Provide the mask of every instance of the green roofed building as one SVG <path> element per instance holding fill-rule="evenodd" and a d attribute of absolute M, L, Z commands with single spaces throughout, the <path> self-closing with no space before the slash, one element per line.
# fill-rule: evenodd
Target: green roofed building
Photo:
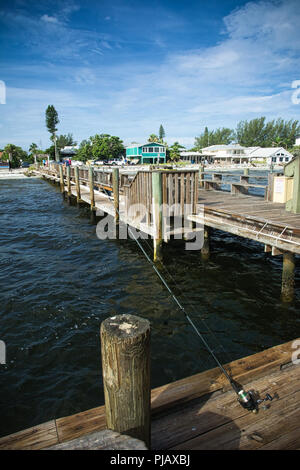
<path fill-rule="evenodd" d="M 166 148 L 163 144 L 156 142 L 148 142 L 144 144 L 132 144 L 126 147 L 126 159 L 135 163 L 141 163 L 139 164 L 147 163 L 151 164 L 164 163 L 166 162 Z"/>

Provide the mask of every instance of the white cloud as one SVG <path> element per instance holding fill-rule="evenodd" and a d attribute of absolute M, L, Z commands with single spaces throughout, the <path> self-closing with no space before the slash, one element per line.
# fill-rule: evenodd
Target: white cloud
<path fill-rule="evenodd" d="M 53 16 L 49 16 L 46 14 L 45 14 L 41 16 L 41 19 L 42 21 L 47 23 L 58 24 L 60 23 L 58 19 L 57 18 Z"/>

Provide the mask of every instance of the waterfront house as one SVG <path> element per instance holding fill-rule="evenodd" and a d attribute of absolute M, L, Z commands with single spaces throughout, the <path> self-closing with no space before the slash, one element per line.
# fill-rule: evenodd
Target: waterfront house
<path fill-rule="evenodd" d="M 203 158 L 210 163 L 222 164 L 240 164 L 259 163 L 268 165 L 273 164 L 282 165 L 288 163 L 293 158 L 292 154 L 282 147 L 271 147 L 265 148 L 257 146 L 258 147 L 245 147 L 238 144 L 231 144 L 227 145 L 213 145 L 202 149 Z"/>
<path fill-rule="evenodd" d="M 158 142 L 148 142 L 144 144 L 139 144 L 135 143 L 130 145 L 126 147 L 126 159 L 133 163 L 138 163 L 142 164 L 147 163 L 149 164 L 164 163 L 166 162 L 166 149 L 165 145 Z"/>
<path fill-rule="evenodd" d="M 254 148 L 247 148 L 247 152 L 250 162 L 259 162 L 269 164 L 267 165 L 273 164 L 282 165 L 287 163 L 292 160 L 293 156 L 292 154 L 282 147 L 269 147 L 267 148 L 258 147 Z"/>

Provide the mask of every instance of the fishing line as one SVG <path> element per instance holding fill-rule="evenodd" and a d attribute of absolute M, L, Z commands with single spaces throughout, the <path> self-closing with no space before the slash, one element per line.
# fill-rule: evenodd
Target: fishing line
<path fill-rule="evenodd" d="M 176 304 L 201 340 L 207 350 L 213 358 L 217 365 L 228 381 L 234 391 L 238 395 L 238 400 L 242 407 L 250 411 L 257 412 L 258 408 L 258 403 L 266 400 L 270 400 L 274 399 L 268 394 L 264 400 L 257 400 L 255 396 L 252 392 L 246 392 L 228 373 L 221 363 L 218 358 L 196 326 L 182 304 L 175 295 L 153 261 L 151 259 L 138 239 L 136 238 L 128 223 L 127 228 L 130 235 L 134 239 L 147 260 L 154 270 Z M 111 199 L 105 188 L 103 188 L 109 199 Z M 204 321 L 200 318 L 207 328 L 208 328 Z M 119 210 L 117 210 L 118 215 L 120 216 Z M 177 286 L 176 281 L 173 280 L 176 286 Z M 171 274 L 168 275 L 172 278 Z"/>
<path fill-rule="evenodd" d="M 156 273 L 174 301 L 178 307 L 183 313 L 190 324 L 196 333 L 200 338 L 205 347 L 214 359 L 215 361 L 226 377 L 231 383 L 231 379 L 225 369 L 222 365 L 212 349 L 207 342 L 183 306 L 169 286 L 167 282 L 150 258 L 149 256 L 140 242 L 133 232 L 128 223 L 128 231 L 131 237 L 137 244 L 149 263 L 152 267 Z M 161 261 L 161 264 L 168 273 L 169 276 L 174 283 L 177 288 L 182 292 L 172 275 L 169 272 Z M 212 331 L 208 327 L 202 318 L 200 317 L 208 332 L 213 335 Z M 111 197 L 105 188 L 103 188 L 112 205 Z M 153 251 L 149 244 L 148 239 L 145 239 L 146 243 L 151 251 Z M 117 211 L 120 220 L 120 213 L 118 209 Z M 222 346 L 216 338 L 217 342 Z M 223 351 L 227 354 L 225 350 Z"/>

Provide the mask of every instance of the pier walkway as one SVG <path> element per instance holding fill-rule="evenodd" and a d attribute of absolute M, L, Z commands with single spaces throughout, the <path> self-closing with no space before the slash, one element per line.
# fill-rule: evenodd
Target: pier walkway
<path fill-rule="evenodd" d="M 273 399 L 262 403 L 259 407 L 257 415 L 246 410 L 237 402 L 237 398 L 218 368 L 209 370 L 181 380 L 153 389 L 151 393 L 151 449 L 174 450 L 261 450 L 300 449 L 300 364 L 292 364 L 292 354 L 296 352 L 295 345 L 300 344 L 299 340 L 289 342 L 232 362 L 224 366 L 236 381 L 243 385 L 245 390 L 252 390 L 263 399 L 268 392 Z M 65 449 L 74 448 L 86 448 L 83 443 L 95 432 L 99 434 L 98 445 L 90 448 L 105 449 L 125 449 L 124 444 L 118 439 L 105 438 L 106 422 L 104 405 L 66 417 L 58 418 L 11 435 L 0 438 L 0 450 L 15 449 Z M 80 437 L 81 444 L 76 441 Z M 130 446 L 126 449 L 135 448 Z"/>
<path fill-rule="evenodd" d="M 273 246 L 273 254 L 279 254 L 278 250 L 289 251 L 300 254 L 300 215 L 285 211 L 285 204 L 270 202 L 259 196 L 247 195 L 242 194 L 238 196 L 225 191 L 200 189 L 196 215 L 191 215 L 187 218 L 194 222 L 218 229 L 262 243 L 267 246 L 265 251 L 271 251 Z M 204 207 L 204 218 L 200 210 L 202 204 Z"/>

